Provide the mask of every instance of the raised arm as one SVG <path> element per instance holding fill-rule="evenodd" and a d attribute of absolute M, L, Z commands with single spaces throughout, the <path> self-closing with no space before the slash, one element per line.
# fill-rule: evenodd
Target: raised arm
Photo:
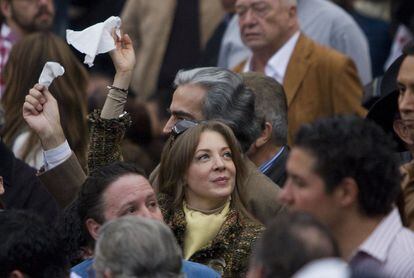
<path fill-rule="evenodd" d="M 25 99 L 23 106 L 23 117 L 31 129 L 34 130 L 40 139 L 43 150 L 49 150 L 57 147 L 65 142 L 66 140 L 63 130 L 60 123 L 60 118 L 59 111 L 56 99 L 51 94 L 46 87 L 37 83 L 29 92 Z"/>
<path fill-rule="evenodd" d="M 72 152 L 66 140 L 60 121 L 58 106 L 56 100 L 48 90 L 43 85 L 36 84 L 29 92 L 23 105 L 23 116 L 30 128 L 33 129 L 39 138 L 45 155 L 45 171 L 40 174 L 39 178 L 58 203 L 62 208 L 66 206 L 74 199 L 86 176 L 81 167 L 76 157 Z"/>
<path fill-rule="evenodd" d="M 131 39 L 125 34 L 119 38 L 115 36 L 116 48 L 110 54 L 116 70 L 113 83 L 109 90 L 104 106 L 100 114 L 96 112 L 89 116 L 91 124 L 91 137 L 88 158 L 88 167 L 90 171 L 96 168 L 122 159 L 120 144 L 124 135 L 126 128 L 130 124 L 129 116 L 124 114 L 124 108 L 127 98 L 128 88 L 131 81 L 132 74 L 135 64 L 135 55 Z"/>
<path fill-rule="evenodd" d="M 113 37 L 116 42 L 116 49 L 110 52 L 110 55 L 116 70 L 112 87 L 110 89 L 103 108 L 100 116 L 104 119 L 111 119 L 119 117 L 123 112 L 127 97 L 128 89 L 130 84 L 135 63 L 135 54 L 130 37 L 126 33 L 119 38 L 116 36 Z"/>

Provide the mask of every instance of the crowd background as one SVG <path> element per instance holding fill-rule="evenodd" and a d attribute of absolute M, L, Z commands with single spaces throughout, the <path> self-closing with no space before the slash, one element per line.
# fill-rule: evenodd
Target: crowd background
<path fill-rule="evenodd" d="M 1 16 L 0 49 L 0 135 L 0 236 L 0 277 L 19 277 L 192 277 L 309 277 L 306 273 L 332 270 L 332 277 L 413 277 L 414 233 L 413 172 L 414 134 L 411 116 L 414 112 L 413 83 L 414 3 L 408 0 L 175 0 L 104 0 L 100 1 L 0 0 Z M 65 42 L 66 29 L 81 30 L 115 15 L 122 18 L 122 36 L 114 37 L 115 51 L 96 57 L 93 68 L 83 64 L 83 56 Z M 67 72 L 48 88 L 35 83 L 46 61 L 58 61 Z"/>

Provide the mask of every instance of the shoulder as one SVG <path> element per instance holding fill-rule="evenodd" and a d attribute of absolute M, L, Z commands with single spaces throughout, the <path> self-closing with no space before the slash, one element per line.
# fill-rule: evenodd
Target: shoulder
<path fill-rule="evenodd" d="M 210 268 L 202 264 L 197 263 L 188 261 L 183 259 L 182 264 L 182 270 L 186 276 L 187 277 L 191 278 L 192 277 L 209 278 L 213 278 L 220 277 L 220 276 L 217 272 Z"/>
<path fill-rule="evenodd" d="M 336 76 L 339 72 L 343 72 L 347 70 L 352 70 L 356 72 L 355 66 L 352 60 L 343 54 L 336 50 L 322 45 L 314 41 L 309 38 L 305 37 L 307 41 L 305 46 L 310 48 L 310 60 L 312 63 L 314 69 L 321 70 L 325 73 L 329 73 Z"/>
<path fill-rule="evenodd" d="M 240 238 L 243 240 L 246 239 L 247 241 L 254 242 L 260 237 L 265 228 L 263 225 L 258 222 L 255 222 L 246 218 L 241 218 L 239 222 L 240 222 L 241 228 Z"/>
<path fill-rule="evenodd" d="M 89 277 L 89 271 L 92 269 L 93 259 L 86 259 L 86 260 L 71 268 L 71 277 L 80 277 L 84 278 Z M 77 276 L 72 276 L 74 272 Z"/>

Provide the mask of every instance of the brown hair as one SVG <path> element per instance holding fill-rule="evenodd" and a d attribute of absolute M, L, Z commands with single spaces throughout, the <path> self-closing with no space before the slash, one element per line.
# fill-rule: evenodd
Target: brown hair
<path fill-rule="evenodd" d="M 162 154 L 161 159 L 159 177 L 160 192 L 165 193 L 173 198 L 172 206 L 166 210 L 179 208 L 182 204 L 184 197 L 184 191 L 186 183 L 184 178 L 189 168 L 192 161 L 202 133 L 206 131 L 215 131 L 222 135 L 229 146 L 232 153 L 232 158 L 236 168 L 236 183 L 235 188 L 231 196 L 232 200 L 231 205 L 244 216 L 252 220 L 255 220 L 247 211 L 244 207 L 240 199 L 240 195 L 238 191 L 238 184 L 244 182 L 247 172 L 243 159 L 240 145 L 229 127 L 224 124 L 217 121 L 205 121 L 187 130 L 182 134 L 175 138 L 171 137 L 169 142 L 165 144 Z"/>
<path fill-rule="evenodd" d="M 61 39 L 55 35 L 49 32 L 39 32 L 25 37 L 15 45 L 13 47 L 4 71 L 5 89 L 2 101 L 5 111 L 5 125 L 3 131 L 3 137 L 6 144 L 10 147 L 18 135 L 26 128 L 26 124 L 22 116 L 22 108 L 26 95 L 33 86 L 37 82 L 44 65 L 48 61 L 52 61 L 60 63 L 65 69 L 65 74 L 54 81 L 49 89 L 57 100 L 59 107 L 61 123 L 69 144 L 81 162 L 82 166 L 86 166 L 86 156 L 88 141 L 88 130 L 86 117 L 87 113 L 87 98 L 86 91 L 88 75 L 85 69 L 71 51 L 67 44 Z M 28 141 L 23 152 L 23 159 L 25 159 L 29 153 L 31 148 L 38 140 L 34 132 L 32 130 Z"/>

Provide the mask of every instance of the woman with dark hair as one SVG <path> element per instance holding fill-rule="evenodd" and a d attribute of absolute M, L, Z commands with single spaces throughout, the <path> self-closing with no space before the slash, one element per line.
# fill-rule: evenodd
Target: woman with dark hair
<path fill-rule="evenodd" d="M 216 121 L 195 124 L 187 130 L 180 130 L 180 123 L 173 129 L 175 133 L 166 144 L 162 154 L 159 179 L 160 191 L 167 194 L 159 194 L 158 200 L 166 222 L 170 226 L 183 250 L 184 259 L 208 265 L 226 277 L 240 277 L 245 274 L 252 246 L 258 237 L 263 228 L 247 211 L 241 203 L 237 187 L 246 177 L 246 171 L 239 144 L 230 128 Z"/>
<path fill-rule="evenodd" d="M 65 69 L 65 74 L 54 81 L 49 89 L 53 94 L 59 105 L 61 123 L 69 145 L 85 169 L 88 140 L 87 111 L 87 99 L 86 92 L 88 77 L 86 70 L 73 54 L 67 44 L 54 34 L 47 32 L 40 32 L 27 36 L 14 45 L 4 71 L 5 90 L 1 101 L 5 111 L 5 123 L 3 127 L 3 139 L 7 146 L 12 149 L 16 156 L 34 167 L 39 169 L 43 164 L 43 156 L 39 140 L 34 131 L 29 129 L 22 116 L 22 108 L 27 93 L 37 82 L 44 65 L 48 61 L 59 62 Z"/>

